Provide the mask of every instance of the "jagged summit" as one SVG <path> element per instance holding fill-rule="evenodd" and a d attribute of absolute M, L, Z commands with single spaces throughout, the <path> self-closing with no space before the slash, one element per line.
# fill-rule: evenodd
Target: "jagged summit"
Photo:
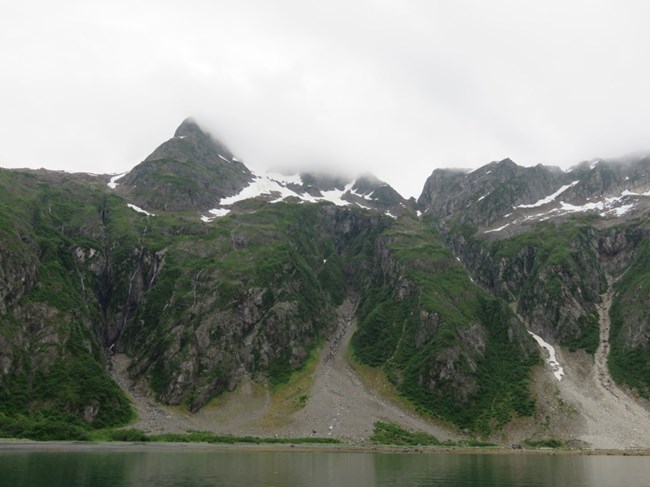
<path fill-rule="evenodd" d="M 235 158 L 232 152 L 221 142 L 205 131 L 191 118 L 186 118 L 178 128 L 173 137 L 159 146 L 141 163 L 120 180 L 118 190 L 138 206 L 148 211 L 201 211 L 215 206 L 221 199 L 238 193 L 251 182 L 253 175 L 245 165 Z"/>
<path fill-rule="evenodd" d="M 489 233 L 504 231 L 508 233 L 525 231 L 536 222 L 565 216 L 572 213 L 592 213 L 604 218 L 618 217 L 644 210 L 649 206 L 650 184 L 650 159 L 646 155 L 609 160 L 596 159 L 578 164 L 564 171 L 555 166 L 538 165 L 531 167 L 521 167 L 509 159 L 493 162 L 467 173 L 445 170 L 435 170 L 425 183 L 423 192 L 418 200 L 421 209 L 430 211 L 440 218 L 457 220 L 466 224 L 482 226 Z"/>
<path fill-rule="evenodd" d="M 240 201 L 258 199 L 271 203 L 283 201 L 295 201 L 316 203 L 329 202 L 339 206 L 354 206 L 381 211 L 394 217 L 400 214 L 408 204 L 401 195 L 386 183 L 367 173 L 359 177 L 324 171 L 274 172 L 255 174 L 236 158 L 228 147 L 202 128 L 192 117 L 184 120 L 176 130 L 173 137 L 159 146 L 141 163 L 126 175 L 112 178 L 109 186 L 125 196 L 133 205 L 143 212 L 178 211 L 199 213 L 206 222 L 229 213 Z"/>

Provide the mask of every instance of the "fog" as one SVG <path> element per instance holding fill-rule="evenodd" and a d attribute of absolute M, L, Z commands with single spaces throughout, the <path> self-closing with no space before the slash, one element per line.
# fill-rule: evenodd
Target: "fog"
<path fill-rule="evenodd" d="M 169 137 L 186 116 L 192 116 L 254 170 L 287 165 L 322 170 L 370 171 L 406 196 L 418 196 L 427 176 L 437 167 L 474 167 L 507 157 L 525 166 L 540 163 L 565 166 L 596 157 L 609 157 L 650 148 L 650 41 L 645 24 L 650 15 L 650 4 L 643 1 L 480 1 L 336 0 L 325 2 L 288 0 L 264 1 L 71 1 L 50 2 L 29 0 L 4 5 L 0 24 L 0 107 L 0 165 L 7 167 L 40 167 L 111 174 L 132 168 Z"/>

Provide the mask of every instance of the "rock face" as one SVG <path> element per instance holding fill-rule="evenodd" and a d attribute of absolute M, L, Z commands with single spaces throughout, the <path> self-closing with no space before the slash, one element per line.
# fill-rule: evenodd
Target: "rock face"
<path fill-rule="evenodd" d="M 221 198 L 234 195 L 239 192 L 251 182 L 252 174 L 244 164 L 237 160 L 227 147 L 208 133 L 203 131 L 193 119 L 186 119 L 178 128 L 172 138 L 160 146 L 141 163 L 120 180 L 119 191 L 137 206 L 151 212 L 162 211 L 200 211 L 217 206 Z"/>
<path fill-rule="evenodd" d="M 581 349 L 593 354 L 598 344 L 598 306 L 601 294 L 611 285 L 615 288 L 615 305 L 612 309 L 612 352 L 609 363 L 616 379 L 636 388 L 648 397 L 650 363 L 648 351 L 646 338 L 650 329 L 646 305 L 632 306 L 633 296 L 643 292 L 647 269 L 644 263 L 650 199 L 650 160 L 645 156 L 580 164 L 566 172 L 547 167 L 521 168 L 508 160 L 490 164 L 468 174 L 436 170 L 429 179 L 418 202 L 434 224 L 443 232 L 447 243 L 478 282 L 492 293 L 511 302 L 532 331 L 550 341 L 567 346 L 570 350 Z"/>
<path fill-rule="evenodd" d="M 221 143 L 188 118 L 170 139 L 119 180 L 44 171 L 0 171 L 0 434 L 38 437 L 44 424 L 68 430 L 64 437 L 83 437 L 88 429 L 126 423 L 132 415 L 126 398 L 110 378 L 111 355 L 117 351 L 130 356 L 130 377 L 165 403 L 198 410 L 212 398 L 237 386 L 243 378 L 269 384 L 280 384 L 303 365 L 318 342 L 332 334 L 336 307 L 350 295 L 356 296 L 359 327 L 351 342 L 357 360 L 382 369 L 400 392 L 425 412 L 464 429 L 485 434 L 536 410 L 530 391 L 531 369 L 541 358 L 527 328 L 554 344 L 593 352 L 598 342 L 598 306 L 601 294 L 614 285 L 610 365 L 614 378 L 648 396 L 650 317 L 644 298 L 649 292 L 648 208 L 649 188 L 648 158 L 584 163 L 567 172 L 542 166 L 523 168 L 506 159 L 469 173 L 435 170 L 417 202 L 404 200 L 392 187 L 367 174 L 355 178 L 318 174 L 255 176 Z"/>

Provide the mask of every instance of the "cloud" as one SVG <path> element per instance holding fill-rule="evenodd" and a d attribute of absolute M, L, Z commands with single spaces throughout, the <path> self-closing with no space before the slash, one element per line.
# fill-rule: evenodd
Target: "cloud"
<path fill-rule="evenodd" d="M 56 4 L 31 0 L 10 4 L 0 21 L 0 57 L 3 61 L 0 164 L 7 166 L 41 166 L 99 172 L 118 172 L 133 166 L 167 138 L 187 115 L 194 115 L 255 169 L 286 163 L 369 170 L 407 196 L 418 195 L 426 177 L 435 167 L 473 167 L 508 156 L 523 164 L 544 163 L 566 165 L 597 156 L 604 157 L 648 148 L 650 139 L 649 46 L 643 23 L 650 11 L 645 2 L 625 1 L 570 2 L 472 1 L 276 1 L 210 2 L 206 1 L 76 2 L 65 0 Z"/>

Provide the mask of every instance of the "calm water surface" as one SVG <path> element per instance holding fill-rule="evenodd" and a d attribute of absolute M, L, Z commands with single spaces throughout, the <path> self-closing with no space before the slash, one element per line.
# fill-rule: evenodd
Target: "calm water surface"
<path fill-rule="evenodd" d="M 102 487 L 197 486 L 401 486 L 598 486 L 650 486 L 650 457 L 551 455 L 422 454 L 277 451 L 140 451 L 0 451 L 0 486 L 59 487 L 90 486 Z"/>

